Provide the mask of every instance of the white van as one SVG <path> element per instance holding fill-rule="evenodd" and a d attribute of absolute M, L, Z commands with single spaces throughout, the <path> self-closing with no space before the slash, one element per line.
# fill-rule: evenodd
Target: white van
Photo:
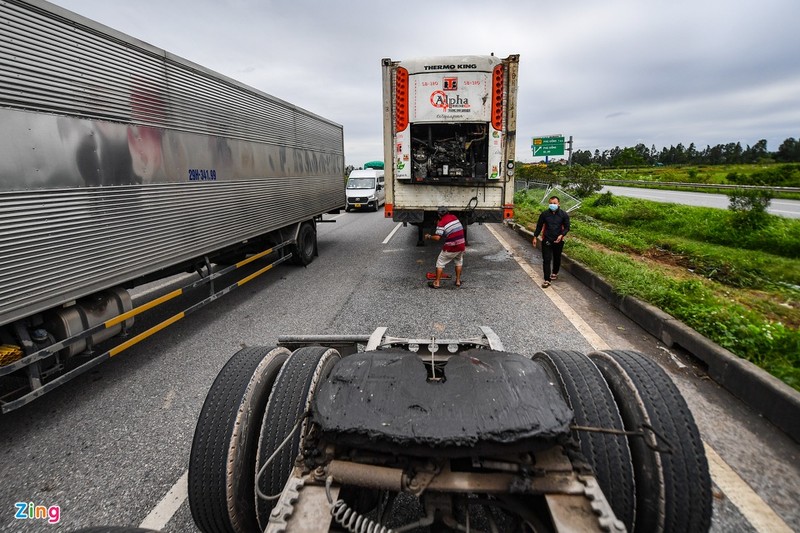
<path fill-rule="evenodd" d="M 366 169 L 362 170 L 354 170 L 351 172 L 346 185 L 346 195 L 347 199 L 346 210 L 367 208 L 377 211 L 381 205 L 385 205 L 385 193 L 384 170 L 376 169 Z"/>

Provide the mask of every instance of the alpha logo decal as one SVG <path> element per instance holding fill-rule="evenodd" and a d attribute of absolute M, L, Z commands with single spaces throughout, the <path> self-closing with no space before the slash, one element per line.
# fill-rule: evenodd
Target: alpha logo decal
<path fill-rule="evenodd" d="M 444 91 L 434 91 L 431 95 L 430 102 L 433 107 L 439 108 L 445 111 L 449 110 L 465 111 L 471 108 L 467 97 L 462 97 L 458 94 L 448 96 Z"/>
<path fill-rule="evenodd" d="M 442 91 L 434 91 L 431 95 L 430 100 L 431 104 L 435 107 L 440 108 L 446 110 L 448 106 L 447 102 L 447 98 L 446 94 Z"/>

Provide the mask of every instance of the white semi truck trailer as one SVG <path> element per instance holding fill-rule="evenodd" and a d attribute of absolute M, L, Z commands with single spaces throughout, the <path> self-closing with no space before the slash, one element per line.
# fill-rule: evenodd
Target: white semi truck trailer
<path fill-rule="evenodd" d="M 0 3 L 0 404 L 3 412 L 17 408 L 92 367 L 145 336 L 130 338 L 117 349 L 100 353 L 92 347 L 119 333 L 127 334 L 139 309 L 134 309 L 128 288 L 176 273 L 200 270 L 203 284 L 213 287 L 212 263 L 229 265 L 226 272 L 257 256 L 308 264 L 316 254 L 316 224 L 325 213 L 336 213 L 345 206 L 343 132 L 340 125 L 105 26 L 41 0 L 10 0 Z M 226 292 L 212 290 L 207 302 Z"/>
<path fill-rule="evenodd" d="M 519 55 L 511 55 L 504 59 L 491 56 L 431 57 L 399 61 L 383 58 L 383 122 L 386 169 L 386 201 L 385 216 L 395 221 L 416 225 L 419 231 L 418 243 L 422 244 L 423 227 L 435 226 L 437 207 L 445 206 L 465 224 L 500 221 L 513 217 L 514 159 L 516 132 L 516 104 Z"/>

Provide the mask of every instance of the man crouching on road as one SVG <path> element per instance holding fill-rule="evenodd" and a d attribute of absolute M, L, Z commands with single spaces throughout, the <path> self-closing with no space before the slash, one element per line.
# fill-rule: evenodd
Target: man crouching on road
<path fill-rule="evenodd" d="M 465 241 L 464 228 L 456 216 L 448 212 L 446 207 L 440 206 L 437 211 L 439 216 L 435 234 L 425 234 L 423 239 L 439 240 L 443 237 L 445 241 L 436 262 L 436 279 L 428 283 L 429 288 L 439 289 L 444 267 L 453 260 L 455 267 L 455 287 L 461 287 L 461 277 L 465 247 Z"/>

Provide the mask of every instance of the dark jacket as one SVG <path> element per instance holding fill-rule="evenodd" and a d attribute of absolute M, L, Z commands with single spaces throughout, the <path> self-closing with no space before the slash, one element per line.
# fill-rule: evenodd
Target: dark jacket
<path fill-rule="evenodd" d="M 543 241 L 553 244 L 559 235 L 566 236 L 570 228 L 570 219 L 568 213 L 559 207 L 555 212 L 548 209 L 542 212 L 539 216 L 534 234 L 537 238 L 543 231 Z"/>

